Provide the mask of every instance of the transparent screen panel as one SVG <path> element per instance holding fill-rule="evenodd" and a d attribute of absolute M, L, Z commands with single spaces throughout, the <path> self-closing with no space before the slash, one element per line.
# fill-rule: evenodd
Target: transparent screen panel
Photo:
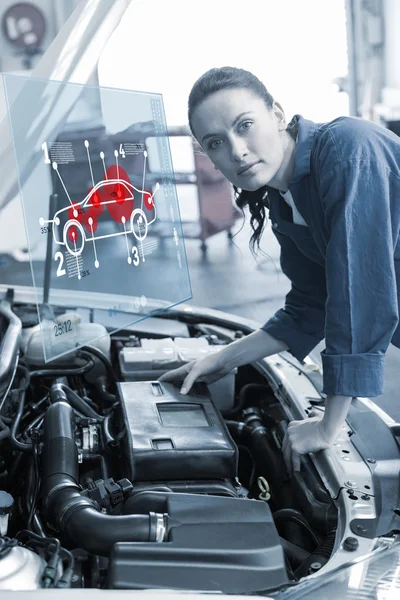
<path fill-rule="evenodd" d="M 20 193 L 41 331 L 45 362 L 50 362 L 94 340 L 81 340 L 73 319 L 54 324 L 54 306 L 74 307 L 71 298 L 79 298 L 79 307 L 107 309 L 110 316 L 123 313 L 127 321 L 122 325 L 119 318 L 116 331 L 192 298 L 191 288 L 162 98 L 160 94 L 82 85 L 4 74 L 3 79 L 20 187 Z M 90 120 L 90 107 L 99 102 L 104 110 L 103 122 Z M 34 165 L 28 177 L 23 176 L 28 160 Z M 122 117 L 127 126 L 123 131 L 115 130 Z"/>

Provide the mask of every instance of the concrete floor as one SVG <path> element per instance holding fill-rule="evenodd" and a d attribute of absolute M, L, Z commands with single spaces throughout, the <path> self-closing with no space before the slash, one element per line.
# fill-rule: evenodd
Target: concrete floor
<path fill-rule="evenodd" d="M 253 319 L 263 325 L 283 304 L 285 295 L 290 288 L 289 280 L 280 272 L 279 259 L 279 246 L 268 225 L 263 236 L 262 249 L 270 258 L 259 256 L 258 263 L 254 260 L 248 248 L 248 241 L 252 232 L 247 222 L 239 234 L 234 237 L 234 245 L 230 245 L 225 232 L 207 239 L 208 249 L 206 255 L 202 255 L 199 242 L 194 240 L 186 240 L 186 247 L 193 294 L 192 304 L 221 310 Z M 400 423 L 400 349 L 390 345 L 386 354 L 384 394 L 372 399 L 396 421 Z M 311 353 L 314 359 L 321 363 L 320 352 L 325 348 L 323 341 Z M 239 221 L 234 231 L 239 231 L 241 223 Z"/>

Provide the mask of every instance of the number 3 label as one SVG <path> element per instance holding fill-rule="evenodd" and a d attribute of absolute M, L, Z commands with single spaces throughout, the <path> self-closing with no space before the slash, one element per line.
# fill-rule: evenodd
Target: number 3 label
<path fill-rule="evenodd" d="M 139 264 L 139 255 L 138 250 L 136 246 L 133 246 L 132 249 L 132 254 L 134 255 L 133 262 L 134 266 L 138 266 Z"/>

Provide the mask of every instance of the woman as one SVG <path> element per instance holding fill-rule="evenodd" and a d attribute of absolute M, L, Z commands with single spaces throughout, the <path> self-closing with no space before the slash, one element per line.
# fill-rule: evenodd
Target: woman
<path fill-rule="evenodd" d="M 301 362 L 324 337 L 327 346 L 322 353 L 324 392 L 326 396 L 324 417 L 290 422 L 283 444 L 284 458 L 289 470 L 300 470 L 300 455 L 328 448 L 337 438 L 344 423 L 352 397 L 373 397 L 382 393 L 385 352 L 390 342 L 400 348 L 400 333 L 398 311 L 400 271 L 400 138 L 382 127 L 358 118 L 342 117 L 326 124 L 317 124 L 296 115 L 287 126 L 283 109 L 272 97 L 258 78 L 243 69 L 225 67 L 210 70 L 201 76 L 192 88 L 189 99 L 189 123 L 192 133 L 218 170 L 234 185 L 238 207 L 249 206 L 253 233 L 251 239 L 252 250 L 259 245 L 268 209 L 274 233 L 281 247 L 281 268 L 293 284 L 283 307 L 259 330 L 228 345 L 215 355 L 192 362 L 161 377 L 162 381 L 184 380 L 181 393 L 188 393 L 197 379 L 212 383 L 235 368 L 287 349 Z"/>

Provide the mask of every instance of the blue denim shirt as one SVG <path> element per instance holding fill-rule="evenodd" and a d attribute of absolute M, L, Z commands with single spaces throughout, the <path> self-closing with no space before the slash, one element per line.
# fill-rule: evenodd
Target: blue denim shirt
<path fill-rule="evenodd" d="M 292 284 L 284 305 L 261 329 L 287 344 L 291 353 L 301 362 L 324 337 L 326 347 L 322 353 L 324 394 L 373 397 L 383 393 L 384 359 L 390 341 L 400 348 L 399 305 L 400 279 L 400 138 L 385 128 L 362 119 L 351 117 L 342 117 L 326 124 L 316 124 L 297 115 L 298 123 L 298 137 L 295 152 L 295 169 L 289 188 L 297 208 L 308 226 L 294 224 L 291 210 L 277 191 L 269 188 L 266 200 L 273 231 L 281 247 L 281 268 Z"/>

